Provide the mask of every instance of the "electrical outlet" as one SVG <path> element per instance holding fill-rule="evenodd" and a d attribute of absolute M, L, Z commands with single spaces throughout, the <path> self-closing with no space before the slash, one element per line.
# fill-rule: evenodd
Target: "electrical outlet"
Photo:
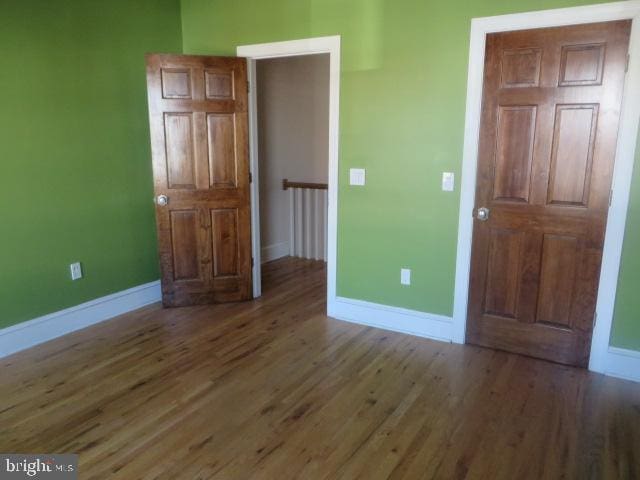
<path fill-rule="evenodd" d="M 75 281 L 76 280 L 81 279 L 83 275 L 82 272 L 81 262 L 77 262 L 70 265 L 70 269 L 71 279 Z"/>
<path fill-rule="evenodd" d="M 401 270 L 400 283 L 403 285 L 410 285 L 411 283 L 411 271 L 410 269 L 402 268 Z"/>

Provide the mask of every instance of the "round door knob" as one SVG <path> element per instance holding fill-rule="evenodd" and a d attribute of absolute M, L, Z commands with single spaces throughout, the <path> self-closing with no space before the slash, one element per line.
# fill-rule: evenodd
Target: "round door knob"
<path fill-rule="evenodd" d="M 477 210 L 477 213 L 476 218 L 481 221 L 487 221 L 489 218 L 490 211 L 487 207 L 482 207 Z"/>
<path fill-rule="evenodd" d="M 156 199 L 156 204 L 159 206 L 166 206 L 168 203 L 168 197 L 165 195 L 158 195 Z"/>

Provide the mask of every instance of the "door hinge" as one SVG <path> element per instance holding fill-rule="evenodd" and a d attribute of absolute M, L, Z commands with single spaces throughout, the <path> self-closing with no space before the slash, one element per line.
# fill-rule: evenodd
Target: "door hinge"
<path fill-rule="evenodd" d="M 254 259 L 252 256 L 251 261 L 251 266 L 253 269 L 254 265 Z"/>
<path fill-rule="evenodd" d="M 251 85 L 249 81 L 247 81 L 247 93 L 250 93 L 251 91 Z"/>
<path fill-rule="evenodd" d="M 252 172 L 249 172 L 249 183 L 252 183 L 253 179 L 252 174 Z"/>
<path fill-rule="evenodd" d="M 612 203 L 613 191 L 611 188 L 609 198 L 609 207 L 611 207 Z"/>
<path fill-rule="evenodd" d="M 625 69 L 625 73 L 627 73 L 629 69 L 630 61 L 630 54 L 627 54 Z"/>
<path fill-rule="evenodd" d="M 594 313 L 593 321 L 592 330 L 595 329 L 596 322 L 597 318 L 597 312 Z"/>

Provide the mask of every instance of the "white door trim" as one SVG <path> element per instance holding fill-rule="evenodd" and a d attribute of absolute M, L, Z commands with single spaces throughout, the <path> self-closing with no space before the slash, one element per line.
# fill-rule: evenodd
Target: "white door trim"
<path fill-rule="evenodd" d="M 472 19 L 471 30 L 465 128 L 455 285 L 453 325 L 453 342 L 464 343 L 467 313 L 473 220 L 472 215 L 475 199 L 476 175 L 484 69 L 485 41 L 487 34 L 497 32 L 570 25 L 629 19 L 633 20 L 630 47 L 631 59 L 625 85 L 612 188 L 613 194 L 608 217 L 596 310 L 597 319 L 595 325 L 589 365 L 590 370 L 605 373 L 607 369 L 609 342 L 628 205 L 640 114 L 640 17 L 640 0 L 630 0 L 621 2 Z"/>
<path fill-rule="evenodd" d="M 251 187 L 252 227 L 252 244 L 254 260 L 253 273 L 253 285 L 254 297 L 259 297 L 261 293 L 260 268 L 260 237 L 258 169 L 258 148 L 255 81 L 255 61 L 261 59 L 326 53 L 330 54 L 329 113 L 328 207 L 327 284 L 327 313 L 332 313 L 336 298 L 337 227 L 338 173 L 339 151 L 339 100 L 340 78 L 340 36 L 331 36 L 289 41 L 241 46 L 237 46 L 237 56 L 248 58 L 248 75 L 251 87 L 249 98 L 250 152 L 250 161 L 253 180 Z"/>

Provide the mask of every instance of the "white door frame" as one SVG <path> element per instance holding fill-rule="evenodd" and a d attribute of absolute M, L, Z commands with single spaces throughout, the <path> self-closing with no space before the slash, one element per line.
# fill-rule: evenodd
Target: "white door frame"
<path fill-rule="evenodd" d="M 237 46 L 237 56 L 246 57 L 248 62 L 248 78 L 251 86 L 249 96 L 249 137 L 250 163 L 253 179 L 251 186 L 252 232 L 252 246 L 254 262 L 253 271 L 253 286 L 254 298 L 261 296 L 261 264 L 259 202 L 259 172 L 258 149 L 256 78 L 255 60 L 326 53 L 330 54 L 329 107 L 329 147 L 328 170 L 328 205 L 327 274 L 327 304 L 330 309 L 336 297 L 337 220 L 339 142 L 339 99 L 340 77 L 340 36 L 329 36 L 289 41 L 241 46 Z"/>
<path fill-rule="evenodd" d="M 630 0 L 621 2 L 473 19 L 471 29 L 465 127 L 455 285 L 453 328 L 453 342 L 464 343 L 466 326 L 473 222 L 472 213 L 475 201 L 476 175 L 483 82 L 486 35 L 490 33 L 629 19 L 633 20 L 629 51 L 631 59 L 625 83 L 612 187 L 613 193 L 607 221 L 593 335 L 589 366 L 590 370 L 605 373 L 607 369 L 607 360 L 624 233 L 628 206 L 640 114 L 640 0 Z"/>

